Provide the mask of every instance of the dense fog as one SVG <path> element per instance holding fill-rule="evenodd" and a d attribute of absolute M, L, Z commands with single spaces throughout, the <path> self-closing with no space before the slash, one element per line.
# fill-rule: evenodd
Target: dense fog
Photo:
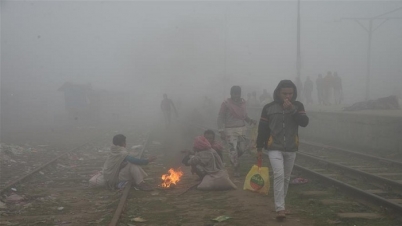
<path fill-rule="evenodd" d="M 297 1 L 219 2 L 93 1 L 1 1 L 1 129 L 2 137 L 7 131 L 32 125 L 62 125 L 81 119 L 68 113 L 65 88 L 70 85 L 91 91 L 93 96 L 84 102 L 92 109 L 87 117 L 90 125 L 117 121 L 135 120 L 150 121 L 160 116 L 160 103 L 165 93 L 173 100 L 182 116 L 185 109 L 191 111 L 202 106 L 207 96 L 216 107 L 227 96 L 232 85 L 241 85 L 243 98 L 247 99 L 247 93 L 256 92 L 257 98 L 265 88 L 271 95 L 278 82 L 283 79 L 295 80 L 297 73 Z M 301 32 L 301 82 L 308 76 L 315 82 L 318 74 L 326 75 L 328 71 L 335 72 L 343 79 L 344 105 L 365 100 L 368 41 L 369 20 L 356 20 L 344 18 L 372 18 L 385 13 L 391 12 L 373 21 L 371 55 L 370 100 L 391 95 L 401 95 L 402 73 L 402 5 L 401 1 L 301 1 L 300 10 Z M 217 109 L 210 113 L 211 120 L 216 121 Z M 316 102 L 317 95 L 314 87 L 313 97 Z"/>

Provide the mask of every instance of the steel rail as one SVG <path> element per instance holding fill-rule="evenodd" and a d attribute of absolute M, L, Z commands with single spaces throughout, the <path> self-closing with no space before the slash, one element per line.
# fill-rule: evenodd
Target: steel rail
<path fill-rule="evenodd" d="M 116 226 L 118 223 L 121 215 L 124 209 L 125 204 L 127 200 L 128 196 L 132 186 L 132 182 L 130 181 L 128 182 L 124 188 L 123 193 L 121 197 L 118 205 L 110 223 L 109 222 L 109 226 Z M 151 133 L 153 132 L 149 132 L 144 142 L 144 144 L 140 152 L 142 156 L 142 154 L 145 150 L 146 148 L 149 144 L 150 143 L 149 140 L 151 137 Z"/>
<path fill-rule="evenodd" d="M 125 187 L 122 195 L 117 208 L 110 223 L 109 222 L 109 226 L 116 226 L 123 211 L 128 195 L 132 185 L 132 184 L 131 180 L 129 183 L 127 183 Z"/>
<path fill-rule="evenodd" d="M 324 180 L 329 182 L 334 185 L 340 187 L 361 197 L 362 198 L 370 199 L 373 202 L 380 205 L 390 208 L 397 211 L 402 212 L 402 205 L 389 201 L 386 199 L 371 193 L 365 191 L 335 179 L 326 176 L 301 166 L 295 163 L 294 168 L 305 173 Z"/>
<path fill-rule="evenodd" d="M 372 155 L 360 153 L 360 152 L 353 151 L 342 148 L 330 146 L 318 143 L 310 142 L 306 141 L 302 140 L 304 141 L 300 141 L 300 143 L 318 147 L 329 148 L 339 151 L 357 156 L 362 157 L 373 160 L 390 163 L 396 166 L 401 167 L 402 167 L 402 162 L 384 158 Z"/>
<path fill-rule="evenodd" d="M 319 158 L 306 154 L 300 151 L 299 151 L 297 155 L 308 159 L 313 160 L 317 162 L 321 162 L 331 166 L 339 169 L 348 171 L 370 179 L 378 181 L 382 183 L 386 183 L 387 185 L 391 185 L 391 186 L 402 190 L 402 184 L 396 181 L 365 172 L 360 170 L 355 169 L 336 163 L 332 162 Z"/>
<path fill-rule="evenodd" d="M 60 155 L 45 163 L 31 172 L 9 183 L 3 188 L 0 191 L 0 195 L 1 195 L 7 191 L 8 189 L 21 182 L 27 179 L 36 173 L 52 164 L 58 160 L 59 159 L 76 150 L 88 144 L 89 142 L 86 143 L 81 145 L 77 147 L 71 149 Z"/>

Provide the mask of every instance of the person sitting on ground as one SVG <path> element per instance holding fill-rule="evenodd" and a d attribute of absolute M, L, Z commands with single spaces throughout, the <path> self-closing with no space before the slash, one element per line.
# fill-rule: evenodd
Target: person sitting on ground
<path fill-rule="evenodd" d="M 140 165 L 146 165 L 157 158 L 153 156 L 146 159 L 141 159 L 130 156 L 126 149 L 126 137 L 122 134 L 118 134 L 113 137 L 113 145 L 105 163 L 103 167 L 103 173 L 105 180 L 106 184 L 110 189 L 114 189 L 119 183 L 123 182 L 132 181 L 135 187 L 140 190 L 149 191 L 153 190 L 149 185 L 144 182 L 144 179 L 147 175 Z"/>
<path fill-rule="evenodd" d="M 219 156 L 223 166 L 224 166 L 223 159 L 223 146 L 215 140 L 215 132 L 212 130 L 209 129 L 204 132 L 204 136 L 205 138 L 209 143 L 211 147 L 218 155 Z M 183 162 L 185 165 L 189 166 L 186 161 L 190 158 L 190 156 L 194 155 L 198 152 L 200 151 L 199 147 L 194 146 L 192 151 L 188 150 L 183 150 L 182 153 L 187 153 L 188 155 Z M 201 171 L 199 169 L 198 171 L 195 164 L 191 165 L 192 169 L 193 170 L 191 170 L 193 174 L 197 174 L 200 178 L 199 179 L 201 180 L 203 178 L 204 174 L 199 172 Z M 216 158 L 218 157 L 216 156 L 215 156 Z"/>
<path fill-rule="evenodd" d="M 220 143 L 215 140 L 215 132 L 212 130 L 206 130 L 204 133 L 204 137 L 208 140 L 211 145 L 212 149 L 214 149 L 217 153 L 221 159 L 222 163 L 223 161 L 223 147 Z"/>
<path fill-rule="evenodd" d="M 197 136 L 194 141 L 193 149 L 195 152 L 194 154 L 190 153 L 184 158 L 182 162 L 187 166 L 192 166 L 195 172 L 199 177 L 202 181 L 200 183 L 197 188 L 201 190 L 217 190 L 236 189 L 236 186 L 230 180 L 228 175 L 218 154 L 212 147 L 210 143 L 206 137 L 202 136 Z"/>

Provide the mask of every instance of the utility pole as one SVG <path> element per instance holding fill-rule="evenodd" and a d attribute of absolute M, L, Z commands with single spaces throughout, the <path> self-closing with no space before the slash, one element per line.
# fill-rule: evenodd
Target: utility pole
<path fill-rule="evenodd" d="M 393 10 L 376 16 L 375 17 L 361 18 L 358 17 L 354 18 L 341 18 L 341 20 L 352 20 L 359 24 L 368 34 L 367 56 L 366 75 L 366 85 L 365 96 L 365 100 L 368 100 L 370 95 L 370 90 L 371 58 L 371 52 L 372 34 L 382 25 L 387 21 L 391 19 L 402 19 L 402 17 L 382 17 L 385 15 L 399 10 L 402 9 L 402 7 Z M 373 24 L 376 20 L 380 20 L 382 22 L 373 29 Z M 361 21 L 368 21 L 368 28 L 361 23 Z"/>
<path fill-rule="evenodd" d="M 228 90 L 225 88 L 227 88 L 226 85 L 228 83 L 227 72 L 227 26 L 228 8 L 230 6 L 226 6 L 224 16 L 224 67 L 223 84 L 223 97 L 224 99 L 227 95 Z"/>
<path fill-rule="evenodd" d="M 300 81 L 301 81 L 301 58 L 300 41 L 300 0 L 298 0 L 297 13 L 297 76 Z"/>

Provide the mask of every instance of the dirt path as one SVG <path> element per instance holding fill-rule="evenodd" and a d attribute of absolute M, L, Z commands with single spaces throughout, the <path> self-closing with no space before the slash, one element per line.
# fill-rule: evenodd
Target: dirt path
<path fill-rule="evenodd" d="M 289 216 L 284 222 L 277 222 L 273 210 L 272 194 L 265 196 L 242 190 L 244 178 L 232 179 L 239 189 L 228 191 L 211 191 L 207 192 L 193 189 L 182 195 L 181 194 L 196 183 L 197 176 L 191 174 L 190 169 L 181 164 L 182 155 L 180 151 L 186 148 L 191 148 L 192 139 L 194 135 L 186 130 L 176 127 L 170 130 L 161 130 L 155 135 L 154 142 L 162 144 L 149 149 L 146 155 L 157 155 L 159 160 L 143 168 L 149 175 L 148 182 L 156 187 L 161 183 L 160 178 L 162 174 L 167 173 L 168 169 L 181 167 L 184 172 L 184 176 L 177 186 L 171 190 L 165 190 L 157 189 L 152 192 L 137 191 L 133 189 L 130 193 L 126 208 L 119 225 L 244 225 L 285 225 L 291 226 L 313 225 L 308 220 L 302 219 L 296 214 Z M 8 209 L 2 213 L 0 224 L 39 225 L 108 225 L 117 205 L 120 194 L 119 192 L 112 192 L 106 189 L 97 189 L 89 188 L 87 182 L 93 170 L 101 167 L 104 160 L 103 152 L 98 152 L 111 144 L 106 139 L 104 143 L 99 143 L 88 146 L 88 150 L 79 151 L 76 156 L 71 156 L 62 163 L 50 169 L 45 170 L 30 181 L 28 184 L 17 186 L 17 193 L 25 195 L 26 199 L 22 202 L 12 204 L 8 202 Z M 242 174 L 244 176 L 253 163 L 253 156 L 242 156 L 243 165 Z M 136 133 L 125 133 L 130 144 L 137 144 L 140 136 Z M 218 223 L 210 220 L 222 215 L 229 216 L 228 220 Z M 90 162 L 94 167 L 80 168 L 81 158 Z M 142 224 L 131 220 L 136 217 L 141 217 L 148 220 Z M 108 140 L 115 134 L 115 130 L 106 136 Z M 63 135 L 64 139 L 72 138 Z M 227 166 L 230 173 L 229 162 Z"/>
<path fill-rule="evenodd" d="M 285 220 L 281 222 L 277 222 L 275 218 L 276 213 L 274 212 L 272 194 L 266 196 L 243 190 L 244 176 L 231 180 L 239 187 L 235 190 L 225 191 L 200 191 L 193 188 L 184 194 L 187 189 L 196 184 L 197 176 L 191 174 L 189 167 L 182 165 L 181 168 L 185 174 L 175 188 L 168 190 L 157 189 L 152 192 L 132 191 L 129 198 L 128 203 L 127 210 L 120 221 L 120 225 L 137 225 L 133 218 L 140 217 L 148 221 L 140 224 L 149 226 L 158 225 L 249 225 L 275 225 L 292 226 L 313 225 L 309 220 L 302 219 L 296 214 L 291 215 Z M 149 175 L 148 181 L 157 187 L 160 182 L 160 176 L 168 171 L 170 167 L 177 168 L 180 164 L 182 157 L 180 150 L 191 147 L 191 142 L 184 140 L 179 128 L 175 128 L 168 131 L 164 131 L 160 134 L 159 139 L 164 139 L 164 148 L 156 153 L 159 157 L 158 161 L 144 168 Z M 252 156 L 244 156 L 244 165 L 249 165 L 249 167 L 244 167 L 242 176 L 247 173 L 247 168 L 251 167 Z M 219 223 L 211 220 L 222 215 L 228 216 L 231 218 Z M 228 170 L 230 171 L 229 163 L 226 163 Z"/>

